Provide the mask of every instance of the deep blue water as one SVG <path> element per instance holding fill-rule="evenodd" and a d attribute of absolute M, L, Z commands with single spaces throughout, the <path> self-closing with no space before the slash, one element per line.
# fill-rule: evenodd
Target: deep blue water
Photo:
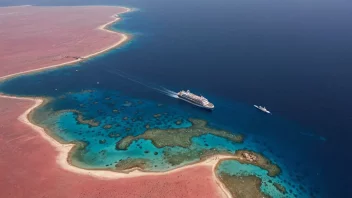
<path fill-rule="evenodd" d="M 138 109 L 146 111 L 142 120 L 153 119 L 153 114 L 167 112 L 172 114 L 163 121 L 181 118 L 196 117 L 205 119 L 216 127 L 246 134 L 247 140 L 243 146 L 263 153 L 283 167 L 287 174 L 292 174 L 297 181 L 292 181 L 319 192 L 318 197 L 347 197 L 349 192 L 351 155 L 345 151 L 350 151 L 351 129 L 351 99 L 352 49 L 351 2 L 341 0 L 335 1 L 285 1 L 271 0 L 267 1 L 249 0 L 232 1 L 228 0 L 214 1 L 136 1 L 127 2 L 111 1 L 85 1 L 84 4 L 117 4 L 138 8 L 138 11 L 123 16 L 123 21 L 112 28 L 132 33 L 133 38 L 127 45 L 73 67 L 44 72 L 37 74 L 20 77 L 0 85 L 0 90 L 10 94 L 44 96 L 67 96 L 62 100 L 57 100 L 49 107 L 55 110 L 70 109 L 78 109 L 81 90 L 94 89 L 96 100 L 104 101 L 105 95 L 109 96 L 116 95 L 124 99 L 115 99 L 119 109 L 126 101 L 143 101 L 143 105 L 130 108 L 138 108 L 125 113 L 131 115 Z M 216 105 L 216 110 L 212 113 L 204 112 L 113 73 L 110 71 L 127 73 L 145 84 L 157 84 L 172 90 L 189 89 L 197 93 L 201 93 Z M 54 128 L 83 131 L 92 129 L 77 128 L 72 115 L 51 118 L 42 123 Z M 100 117 L 111 122 L 117 122 L 116 117 L 106 118 L 107 114 L 98 114 L 95 108 L 80 109 L 88 117 Z M 273 116 L 264 115 L 252 108 L 253 104 L 265 105 L 273 112 Z M 60 2 L 51 4 L 81 5 L 81 1 Z M 105 165 L 106 161 L 87 156 L 87 161 L 91 160 Z M 168 123 L 155 123 L 155 127 L 167 127 Z M 83 138 L 70 136 L 60 135 L 68 140 Z M 33 4 L 46 5 L 47 1 L 33 1 Z M 165 110 L 158 111 L 158 103 L 164 104 Z M 91 148 L 92 153 L 99 152 L 102 148 Z M 142 132 L 141 128 L 129 133 L 136 134 Z M 154 152 L 152 146 L 147 143 L 145 147 Z M 28 2 L 13 1 L 10 3 L 28 4 Z M 98 109 L 113 107 L 100 105 Z M 282 179 L 295 180 L 284 175 Z M 142 156 L 137 150 L 133 155 Z M 60 123 L 70 124 L 61 127 Z"/>

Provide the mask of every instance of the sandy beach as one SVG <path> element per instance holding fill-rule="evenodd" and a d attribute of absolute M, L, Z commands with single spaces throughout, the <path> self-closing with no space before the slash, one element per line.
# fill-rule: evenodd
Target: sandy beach
<path fill-rule="evenodd" d="M 43 128 L 33 125 L 28 119 L 28 114 L 42 103 L 43 99 L 20 98 L 0 96 L 0 156 L 2 160 L 0 164 L 0 174 L 6 179 L 0 180 L 0 197 L 105 197 L 109 196 L 128 197 L 138 197 L 142 195 L 148 197 L 230 197 L 229 193 L 219 181 L 215 175 L 214 170 L 219 159 L 227 158 L 230 156 L 217 156 L 202 162 L 167 172 L 159 173 L 142 172 L 137 170 L 133 171 L 128 174 L 102 170 L 94 171 L 81 169 L 70 165 L 67 160 L 68 154 L 74 145 L 70 144 L 61 144 L 46 133 Z M 5 30 L 1 32 L 1 38 L 6 38 L 0 48 L 0 63 L 1 61 L 0 79 L 5 79 L 17 75 L 70 64 L 96 55 L 116 47 L 128 40 L 128 35 L 107 30 L 106 27 L 120 19 L 116 15 L 129 11 L 129 8 L 101 6 L 71 7 L 41 7 L 27 6 L 25 7 L 12 7 L 0 8 L 0 19 L 4 20 Z M 87 20 L 87 16 L 94 16 Z"/>

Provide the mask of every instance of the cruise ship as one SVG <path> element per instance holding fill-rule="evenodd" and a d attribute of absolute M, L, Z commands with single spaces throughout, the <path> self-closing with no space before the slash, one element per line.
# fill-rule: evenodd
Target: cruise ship
<path fill-rule="evenodd" d="M 179 99 L 181 99 L 194 105 L 207 109 L 212 110 L 214 109 L 214 105 L 208 101 L 205 97 L 196 95 L 190 92 L 189 90 L 185 91 L 181 90 L 183 91 L 178 92 L 177 96 L 178 94 Z"/>

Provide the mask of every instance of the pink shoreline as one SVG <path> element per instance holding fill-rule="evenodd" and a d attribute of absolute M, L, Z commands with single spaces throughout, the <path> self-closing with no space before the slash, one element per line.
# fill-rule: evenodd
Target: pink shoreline
<path fill-rule="evenodd" d="M 0 35 L 5 38 L 8 37 L 0 47 L 0 60 L 3 64 L 3 68 L 0 71 L 1 80 L 21 74 L 36 72 L 46 69 L 69 65 L 102 53 L 117 47 L 125 42 L 129 39 L 128 35 L 107 29 L 105 28 L 121 19 L 117 16 L 132 10 L 128 8 L 119 7 L 97 6 L 103 10 L 97 12 L 93 6 L 75 7 L 53 7 L 17 6 L 15 7 L 0 7 L 0 21 L 3 17 L 5 21 L 3 28 L 6 28 Z M 65 13 L 67 8 L 69 10 L 67 15 L 57 22 L 63 24 L 58 28 L 50 19 L 45 24 L 32 28 L 28 35 L 23 35 L 22 31 L 26 31 L 24 28 L 29 24 L 17 22 L 23 20 L 30 24 L 35 20 L 40 20 L 44 15 L 48 15 L 55 20 Z M 98 18 L 91 24 L 84 22 L 75 24 L 71 24 L 75 20 L 80 21 L 84 19 L 91 19 L 90 14 Z M 74 12 L 84 12 L 80 15 Z M 61 29 L 61 26 L 69 27 Z M 100 13 L 105 11 L 108 13 Z M 105 24 L 101 25 L 104 21 Z"/>
<path fill-rule="evenodd" d="M 150 197 L 223 197 L 213 179 L 213 170 L 207 165 L 192 166 L 185 169 L 155 176 L 153 175 L 117 179 L 96 177 L 89 175 L 78 174 L 64 169 L 58 166 L 57 159 L 59 153 L 54 146 L 48 144 L 47 140 L 43 138 L 41 134 L 35 131 L 27 124 L 22 122 L 18 122 L 17 118 L 24 119 L 27 117 L 23 111 L 33 107 L 33 99 L 0 97 L 0 103 L 8 107 L 0 106 L 1 113 L 5 113 L 9 116 L 0 116 L 0 128 L 2 132 L 0 135 L 1 154 L 0 173 L 3 179 L 0 182 L 0 197 L 139 197 L 142 195 Z M 37 99 L 36 106 L 41 102 Z"/>
<path fill-rule="evenodd" d="M 104 196 L 132 197 L 138 197 L 141 195 L 149 195 L 149 197 L 231 197 L 226 189 L 217 178 L 214 170 L 219 159 L 226 158 L 226 156 L 216 156 L 203 162 L 167 172 L 159 173 L 147 173 L 138 171 L 134 171 L 128 174 L 112 172 L 113 171 L 94 171 L 81 169 L 68 164 L 66 155 L 72 148 L 73 144 L 61 144 L 45 133 L 43 129 L 30 123 L 27 117 L 32 110 L 42 104 L 43 99 L 23 98 L 19 98 L 0 95 L 0 103 L 5 105 L 8 108 L 0 107 L 0 111 L 8 116 L 0 116 L 0 127 L 5 133 L 0 134 L 1 155 L 2 159 L 12 163 L 0 163 L 0 174 L 8 179 L 0 181 L 0 197 L 24 197 L 23 191 L 31 191 L 25 193 L 25 197 L 37 197 L 38 193 L 51 197 L 83 196 L 88 197 Z M 58 182 L 64 186 L 60 191 L 51 191 L 45 190 L 53 187 Z M 21 190 L 16 190 L 13 181 L 21 186 Z M 65 191 L 64 195 L 61 191 Z"/>
<path fill-rule="evenodd" d="M 2 158 L 11 163 L 0 163 L 0 174 L 9 179 L 5 181 L 0 182 L 0 197 L 21 197 L 21 190 L 16 190 L 12 185 L 10 181 L 18 182 L 29 188 L 23 191 L 32 191 L 36 189 L 37 193 L 31 194 L 25 193 L 26 197 L 37 197 L 38 193 L 50 195 L 50 197 L 67 197 L 59 192 L 47 192 L 41 185 L 51 185 L 57 182 L 55 175 L 61 178 L 60 182 L 64 183 L 72 191 L 68 191 L 70 196 L 79 193 L 89 197 L 98 191 L 100 197 L 102 192 L 96 189 L 90 189 L 88 186 L 93 188 L 100 185 L 104 185 L 105 190 L 103 194 L 107 195 L 114 194 L 125 197 L 136 197 L 140 195 L 145 195 L 149 193 L 152 197 L 158 197 L 163 195 L 169 197 L 177 197 L 182 194 L 182 197 L 231 197 L 226 189 L 217 178 L 214 170 L 218 160 L 229 156 L 217 156 L 206 161 L 167 172 L 159 173 L 142 172 L 137 170 L 133 171 L 128 174 L 102 170 L 85 170 L 70 165 L 67 160 L 68 154 L 74 145 L 70 144 L 61 144 L 48 135 L 43 129 L 29 122 L 28 115 L 31 111 L 42 104 L 43 99 L 21 98 L 0 95 L 0 101 L 7 106 L 0 106 L 0 111 L 11 111 L 5 116 L 0 116 L 0 126 L 5 132 L 0 135 L 0 154 Z M 120 18 L 115 19 L 99 27 L 99 31 L 107 32 L 121 35 L 120 39 L 112 45 L 98 51 L 79 57 L 88 58 L 94 56 L 116 47 L 124 42 L 129 38 L 126 35 L 105 29 L 110 24 L 116 22 Z M 0 71 L 0 80 L 27 73 L 40 71 L 45 69 L 58 67 L 76 62 L 81 60 L 72 60 L 48 66 L 33 68 L 23 71 L 16 71 L 9 74 Z M 42 177 L 49 179 L 49 182 L 42 183 L 34 178 L 38 178 L 38 174 Z M 123 185 L 130 182 L 132 184 L 138 184 L 140 192 L 136 194 L 136 189 L 131 185 Z M 152 194 L 148 191 L 156 186 L 162 186 Z M 20 161 L 27 158 L 26 163 L 33 165 L 27 166 Z M 30 187 L 32 183 L 36 183 L 39 182 L 38 187 Z M 29 153 L 26 151 L 31 150 L 31 146 L 40 150 L 34 149 Z M 20 149 L 20 152 L 12 152 L 15 148 Z M 84 184 L 85 186 L 77 184 L 77 180 Z M 165 185 L 169 186 L 167 192 L 165 192 Z M 23 172 L 22 177 L 16 173 Z M 19 115 L 25 108 L 26 110 L 23 114 Z M 205 177 L 208 179 L 205 181 L 200 182 Z M 63 175 L 67 175 L 67 178 L 63 179 Z M 20 122 L 15 122 L 17 117 Z M 38 132 L 34 135 L 33 130 Z M 44 160 L 43 164 L 38 161 Z M 9 120 L 14 121 L 12 125 Z M 48 141 L 52 146 L 47 145 Z M 32 157 L 28 159 L 28 154 Z M 144 183 L 141 187 L 139 183 Z M 182 187 L 184 191 L 178 189 Z M 156 182 L 150 182 L 151 179 Z M 180 176 L 184 176 L 183 180 Z"/>

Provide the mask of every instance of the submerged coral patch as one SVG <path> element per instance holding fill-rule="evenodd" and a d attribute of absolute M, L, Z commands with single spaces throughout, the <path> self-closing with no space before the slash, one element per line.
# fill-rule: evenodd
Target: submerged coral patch
<path fill-rule="evenodd" d="M 245 150 L 237 150 L 234 155 L 239 157 L 238 158 L 237 160 L 242 163 L 255 165 L 263 169 L 268 171 L 268 175 L 272 177 L 276 176 L 280 174 L 281 170 L 279 166 L 273 163 L 268 159 L 262 155 L 253 151 Z"/>
<path fill-rule="evenodd" d="M 270 196 L 263 193 L 260 189 L 260 188 L 262 184 L 262 180 L 258 177 L 251 175 L 253 176 L 237 176 L 224 173 L 221 173 L 219 176 L 220 181 L 223 183 L 230 192 L 233 197 L 250 198 L 269 198 Z"/>
<path fill-rule="evenodd" d="M 121 172 L 128 172 L 132 169 L 137 169 L 144 170 L 150 168 L 151 164 L 149 160 L 145 159 L 133 158 L 129 158 L 119 161 L 115 166 L 115 170 Z"/>
<path fill-rule="evenodd" d="M 116 149 L 126 150 L 131 143 L 136 140 L 140 139 L 151 140 L 154 145 L 158 148 L 162 148 L 168 146 L 172 147 L 177 146 L 186 148 L 192 145 L 192 141 L 190 140 L 194 137 L 198 137 L 205 134 L 210 134 L 228 139 L 229 140 L 240 144 L 243 140 L 243 136 L 239 134 L 234 134 L 228 131 L 215 129 L 208 127 L 206 121 L 197 119 L 189 119 L 193 126 L 187 128 L 169 129 L 150 129 L 146 131 L 142 134 L 137 136 L 128 136 L 120 140 L 116 145 Z"/>
<path fill-rule="evenodd" d="M 286 194 L 287 192 L 285 187 L 280 184 L 275 182 L 274 184 L 273 182 L 273 184 L 277 190 L 281 192 L 282 194 Z"/>
<path fill-rule="evenodd" d="M 77 111 L 75 111 L 73 112 L 77 115 L 76 119 L 79 124 L 86 124 L 90 126 L 91 127 L 96 127 L 100 125 L 101 124 L 97 121 L 93 119 L 85 119 L 82 114 L 81 114 Z"/>

